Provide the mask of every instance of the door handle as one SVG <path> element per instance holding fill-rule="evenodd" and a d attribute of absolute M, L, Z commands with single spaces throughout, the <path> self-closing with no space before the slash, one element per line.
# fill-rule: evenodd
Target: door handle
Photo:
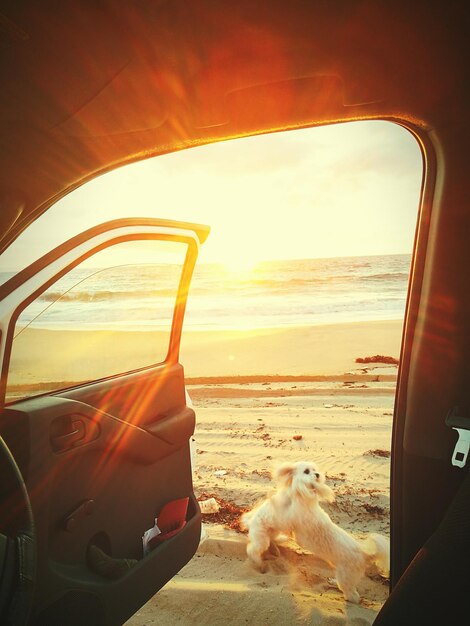
<path fill-rule="evenodd" d="M 71 430 L 69 432 L 51 435 L 50 441 L 55 452 L 62 452 L 73 448 L 77 442 L 79 442 L 85 438 L 86 432 L 85 422 L 82 420 L 71 421 Z"/>

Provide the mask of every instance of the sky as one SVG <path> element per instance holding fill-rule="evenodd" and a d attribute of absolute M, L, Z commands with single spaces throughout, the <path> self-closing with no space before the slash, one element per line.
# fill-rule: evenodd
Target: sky
<path fill-rule="evenodd" d="M 201 251 L 200 262 L 219 262 L 234 268 L 247 268 L 262 260 L 404 253 L 411 252 L 417 215 L 422 174 L 422 158 L 417 142 L 409 132 L 394 123 L 382 121 L 368 121 L 334 125 L 233 140 L 185 150 L 125 166 L 85 184 L 60 200 L 23 233 L 0 258 L 0 270 L 8 271 L 21 269 L 56 245 L 92 226 L 115 218 L 145 216 L 200 222 L 211 226 L 211 234 Z"/>

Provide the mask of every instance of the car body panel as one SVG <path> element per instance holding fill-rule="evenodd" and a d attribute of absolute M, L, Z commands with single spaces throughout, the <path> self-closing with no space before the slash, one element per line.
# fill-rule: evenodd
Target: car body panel
<path fill-rule="evenodd" d="M 37 586 L 32 615 L 33 623 L 62 624 L 65 610 L 73 613 L 68 623 L 120 624 L 137 610 L 191 558 L 198 546 L 200 533 L 200 512 L 193 493 L 190 452 L 190 442 L 195 426 L 195 411 L 186 402 L 183 367 L 177 360 L 187 294 L 200 243 L 208 235 L 208 229 L 198 225 L 134 219 L 118 221 L 93 229 L 56 249 L 4 284 L 2 305 L 3 371 L 5 384 L 15 321 L 23 308 L 81 260 L 91 258 L 95 252 L 124 241 L 148 240 L 184 242 L 187 248 L 175 305 L 167 354 L 164 362 L 98 380 L 85 381 L 75 386 L 8 403 L 1 417 L 2 435 L 13 452 L 25 480 L 35 521 L 37 544 Z M 142 538 L 165 504 L 188 496 L 189 501 L 185 527 L 143 558 Z M 97 546 L 114 559 L 137 559 L 136 565 L 117 580 L 109 580 L 91 569 L 88 552 L 91 545 Z"/>

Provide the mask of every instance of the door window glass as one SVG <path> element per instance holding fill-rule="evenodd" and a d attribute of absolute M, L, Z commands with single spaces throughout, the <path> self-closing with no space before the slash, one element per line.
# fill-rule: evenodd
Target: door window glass
<path fill-rule="evenodd" d="M 185 243 L 162 240 L 125 241 L 100 251 L 70 271 L 40 295 L 23 310 L 16 322 L 10 364 L 7 389 L 7 401 L 56 390 L 130 371 L 164 361 L 167 354 L 175 304 L 187 247 Z"/>

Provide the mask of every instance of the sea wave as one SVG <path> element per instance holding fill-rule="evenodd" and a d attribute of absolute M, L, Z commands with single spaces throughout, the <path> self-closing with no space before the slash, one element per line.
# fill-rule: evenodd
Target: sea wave
<path fill-rule="evenodd" d="M 120 291 L 116 290 L 84 291 L 72 291 L 64 293 L 53 291 L 47 291 L 38 299 L 45 302 L 56 302 L 60 300 L 62 302 L 84 302 L 139 299 L 148 299 L 158 297 L 170 297 L 175 298 L 176 294 L 176 289 L 154 289 L 152 290 L 138 290 Z"/>
<path fill-rule="evenodd" d="M 390 255 L 377 257 L 277 261 L 263 264 L 251 272 L 232 273 L 222 267 L 203 265 L 196 271 L 191 286 L 184 328 L 199 327 L 227 328 L 240 326 L 265 327 L 294 324 L 325 323 L 371 319 L 397 319 L 403 315 L 406 299 L 410 255 Z M 89 268 L 72 273 L 61 283 L 57 283 L 26 308 L 22 315 L 23 322 L 51 328 L 67 326 L 79 328 L 92 326 L 99 327 L 147 328 L 171 321 L 179 275 L 152 271 L 148 267 L 138 273 L 135 267 L 124 266 L 106 274 Z"/>
<path fill-rule="evenodd" d="M 215 277 L 212 283 L 194 285 L 191 289 L 192 297 L 207 296 L 213 296 L 221 291 L 256 295 L 256 292 L 267 292 L 280 295 L 320 287 L 338 289 L 354 289 L 354 285 L 362 285 L 382 283 L 384 287 L 402 284 L 406 286 L 408 274 L 403 272 L 354 276 L 344 274 L 322 277 L 294 278 L 285 279 L 281 277 L 275 279 L 271 278 L 236 281 L 220 281 L 217 288 L 217 281 Z M 176 298 L 176 288 L 161 287 L 163 288 L 121 290 L 117 289 L 96 289 L 60 292 L 55 290 L 46 291 L 38 300 L 50 303 L 59 301 L 64 302 L 95 302 L 136 300 L 145 300 L 157 298 Z"/>
<path fill-rule="evenodd" d="M 395 273 L 390 273 L 374 274 L 358 277 L 359 280 L 370 281 L 400 281 L 400 282 L 408 280 L 408 272 L 393 272 Z"/>
<path fill-rule="evenodd" d="M 375 281 L 406 282 L 408 278 L 408 273 L 404 272 L 394 272 L 390 273 L 381 273 L 365 275 L 343 274 L 324 276 L 313 276 L 305 278 L 291 278 L 287 279 L 280 277 L 277 279 L 256 279 L 249 281 L 244 281 L 244 284 L 249 284 L 267 287 L 277 287 L 281 285 L 285 288 L 291 286 L 295 287 L 300 286 L 322 284 L 346 283 Z"/>

